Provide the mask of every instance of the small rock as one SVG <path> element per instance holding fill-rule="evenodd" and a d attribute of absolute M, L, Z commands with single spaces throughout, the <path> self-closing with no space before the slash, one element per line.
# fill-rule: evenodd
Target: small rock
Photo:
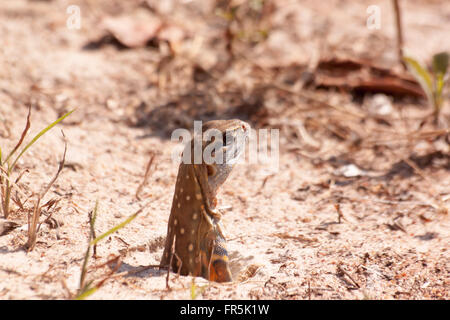
<path fill-rule="evenodd" d="M 383 94 L 376 94 L 369 100 L 368 105 L 368 111 L 372 114 L 383 116 L 385 116 L 391 114 L 393 110 L 391 99 L 387 96 Z"/>
<path fill-rule="evenodd" d="M 346 165 L 339 168 L 334 171 L 334 174 L 339 176 L 350 177 L 364 176 L 367 175 L 367 172 L 363 170 L 362 170 L 355 165 L 353 164 L 348 164 L 350 165 Z"/>

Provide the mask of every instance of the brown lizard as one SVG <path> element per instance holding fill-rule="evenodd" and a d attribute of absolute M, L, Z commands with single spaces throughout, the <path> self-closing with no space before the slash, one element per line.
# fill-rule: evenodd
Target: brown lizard
<path fill-rule="evenodd" d="M 212 156 L 218 155 L 217 159 L 223 159 L 223 163 L 213 163 L 209 162 L 202 156 L 199 163 L 194 163 L 194 147 L 195 141 L 200 143 L 202 155 L 204 155 L 203 151 L 211 150 L 212 142 L 218 142 L 215 137 L 209 140 L 194 137 L 186 147 L 191 149 L 191 160 L 180 163 L 168 225 L 166 242 L 160 266 L 168 267 L 170 263 L 173 271 L 184 275 L 201 276 L 209 280 L 219 282 L 228 282 L 232 280 L 226 247 L 226 241 L 221 228 L 221 214 L 216 208 L 216 195 L 219 188 L 226 180 L 237 160 L 244 150 L 246 140 L 250 132 L 250 127 L 247 123 L 240 120 L 214 120 L 203 124 L 202 130 L 204 134 L 208 133 L 209 129 L 217 129 L 215 136 L 221 139 L 219 148 L 214 148 Z"/>

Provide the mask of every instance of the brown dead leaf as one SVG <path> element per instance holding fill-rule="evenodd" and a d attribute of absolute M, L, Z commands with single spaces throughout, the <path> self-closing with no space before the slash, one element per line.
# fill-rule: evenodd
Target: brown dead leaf
<path fill-rule="evenodd" d="M 329 59 L 324 59 L 320 61 L 316 69 L 314 82 L 316 86 L 323 87 L 335 87 L 340 89 L 347 90 L 397 95 L 419 97 L 426 97 L 418 82 L 406 73 L 395 73 L 390 70 L 378 66 L 367 60 L 360 60 L 349 58 L 340 58 L 334 57 Z"/>

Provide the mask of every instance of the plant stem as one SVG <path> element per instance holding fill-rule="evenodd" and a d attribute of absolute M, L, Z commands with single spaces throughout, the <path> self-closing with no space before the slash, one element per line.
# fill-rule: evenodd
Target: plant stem
<path fill-rule="evenodd" d="M 4 218 L 7 219 L 9 214 L 9 204 L 11 187 L 7 178 L 6 180 L 5 193 L 4 197 L 3 201 L 4 200 L 3 204 Z"/>
<path fill-rule="evenodd" d="M 392 0 L 395 14 L 396 25 L 397 39 L 397 49 L 398 59 L 399 61 L 402 65 L 405 70 L 407 69 L 405 62 L 403 60 L 403 33 L 402 29 L 401 12 L 400 6 L 398 0 Z"/>

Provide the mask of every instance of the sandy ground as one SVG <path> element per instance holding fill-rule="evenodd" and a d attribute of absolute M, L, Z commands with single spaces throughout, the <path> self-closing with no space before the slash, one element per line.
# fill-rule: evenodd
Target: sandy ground
<path fill-rule="evenodd" d="M 430 112 L 423 102 L 406 99 L 392 101 L 390 127 L 367 117 L 365 121 L 331 110 L 310 110 L 308 101 L 270 90 L 261 94 L 265 118 L 251 108 L 256 96 L 254 74 L 245 61 L 239 60 L 223 72 L 212 88 L 210 80 L 193 85 L 194 62 L 205 69 L 221 61 L 224 45 L 214 40 L 223 30 L 223 24 L 217 23 L 211 4 L 200 6 L 194 1 L 168 8 L 152 0 L 153 11 L 136 1 L 76 1 L 82 12 L 82 29 L 68 30 L 66 8 L 75 1 L 16 1 L 0 1 L 0 145 L 4 154 L 14 147 L 26 123 L 27 105 L 32 104 L 30 137 L 62 114 L 76 107 L 76 112 L 38 141 L 18 163 L 17 174 L 28 168 L 19 185 L 28 198 L 27 208 L 36 200 L 32 194 L 41 191 L 55 174 L 65 148 L 60 129 L 64 131 L 68 145 L 65 168 L 44 200 L 60 199 L 53 216 L 61 225 L 57 229 L 43 223 L 34 251 L 27 252 L 27 212 L 14 205 L 8 219 L 23 225 L 0 238 L 0 299 L 69 299 L 76 294 L 90 230 L 88 216 L 98 198 L 99 204 L 96 231 L 100 234 L 121 222 L 145 204 L 145 210 L 130 224 L 99 243 L 96 258 L 90 260 L 88 279 L 102 280 L 114 266 L 100 266 L 113 257 L 121 257 L 121 266 L 90 299 L 190 299 L 194 282 L 198 299 L 449 299 L 449 259 L 450 159 L 448 142 L 417 139 L 407 142 L 395 139 L 417 129 L 417 119 Z M 280 154 L 278 171 L 266 163 L 238 165 L 218 195 L 219 205 L 225 208 L 224 222 L 236 282 L 228 284 L 207 283 L 204 279 L 171 275 L 167 288 L 165 271 L 152 268 L 140 271 L 140 267 L 159 263 L 162 252 L 178 166 L 170 160 L 177 143 L 170 141 L 170 131 L 177 127 L 190 127 L 194 119 L 209 119 L 240 116 L 255 128 L 280 128 Z M 246 51 L 249 58 L 265 68 L 307 65 L 324 52 L 371 58 L 388 66 L 395 65 L 395 30 L 389 1 L 336 1 L 325 7 L 314 1 L 279 1 L 272 15 L 270 36 Z M 99 24 L 101 17 L 128 14 L 140 10 L 156 13 L 168 16 L 188 35 L 179 43 L 182 54 L 166 63 L 164 45 L 128 49 L 109 44 L 89 49 L 82 48 L 105 35 Z M 416 1 L 404 3 L 405 43 L 410 53 L 425 61 L 436 51 L 449 50 L 450 8 L 445 1 Z M 361 103 L 345 92 L 320 90 L 315 93 L 318 97 L 357 112 L 365 112 L 371 98 Z M 378 4 L 383 12 L 380 31 L 364 28 L 369 4 Z M 374 138 L 390 142 L 375 146 L 358 148 L 327 128 L 344 131 L 344 138 L 357 132 L 364 144 Z M 155 165 L 138 201 L 135 195 L 151 153 L 156 153 Z M 304 123 L 312 139 L 321 145 L 313 147 L 299 138 L 296 123 Z M 350 164 L 356 164 L 365 174 L 346 178 L 341 170 Z M 442 114 L 447 118 L 450 107 L 447 93 Z M 417 164 L 416 169 L 404 163 L 405 158 Z M 307 119 L 316 119 L 316 126 L 306 125 Z"/>

